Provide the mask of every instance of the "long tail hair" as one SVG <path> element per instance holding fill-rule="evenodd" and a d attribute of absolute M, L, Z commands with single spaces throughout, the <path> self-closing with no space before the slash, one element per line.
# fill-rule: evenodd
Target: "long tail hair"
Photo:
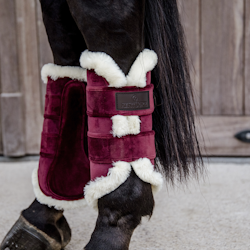
<path fill-rule="evenodd" d="M 167 180 L 174 182 L 176 176 L 179 181 L 185 180 L 192 175 L 198 176 L 203 168 L 203 164 L 199 145 L 195 129 L 194 116 L 194 104 L 188 62 L 186 54 L 186 43 L 184 34 L 180 19 L 176 0 L 146 0 L 145 29 L 145 42 L 147 47 L 155 51 L 158 56 L 158 64 L 152 73 L 152 83 L 154 84 L 155 108 L 153 115 L 153 128 L 155 131 L 157 162 L 156 163 L 157 168 L 165 174 Z"/>

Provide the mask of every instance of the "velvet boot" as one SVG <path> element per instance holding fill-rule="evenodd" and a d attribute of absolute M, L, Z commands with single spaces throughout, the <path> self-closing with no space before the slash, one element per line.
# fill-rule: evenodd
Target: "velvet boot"
<path fill-rule="evenodd" d="M 71 238 L 71 230 L 63 214 L 63 209 L 75 207 L 79 207 L 85 204 L 83 193 L 83 189 L 85 185 L 90 179 L 90 175 L 89 162 L 87 154 L 87 127 L 86 104 L 86 89 L 84 81 L 86 81 L 86 73 L 82 68 L 78 67 L 59 66 L 52 64 L 48 64 L 43 67 L 42 72 L 42 77 L 47 86 L 42 137 L 41 144 L 41 151 L 39 164 L 39 168 L 34 170 L 32 178 L 36 199 L 27 210 L 22 211 L 21 215 L 9 232 L 1 244 L 1 250 L 12 250 L 16 249 L 21 250 L 59 250 L 64 248 L 69 242 Z"/>
<path fill-rule="evenodd" d="M 84 81 L 87 73 L 79 67 L 64 67 L 52 64 L 48 64 L 43 67 L 42 72 L 42 78 L 47 84 L 47 89 L 45 105 L 44 119 L 39 166 L 38 171 L 34 169 L 32 180 L 36 197 L 40 203 L 55 207 L 57 209 L 64 209 L 82 206 L 84 204 L 83 189 L 85 185 L 90 179 L 90 171 L 89 162 L 87 154 L 87 126 L 86 103 L 86 89 Z"/>
<path fill-rule="evenodd" d="M 83 51 L 80 61 L 82 67 L 87 69 L 87 103 L 88 125 L 88 140 L 91 180 L 85 187 L 85 196 L 87 203 L 97 209 L 99 213 L 95 228 L 90 241 L 84 249 L 89 250 L 99 250 L 103 249 L 118 250 L 128 250 L 130 239 L 134 230 L 141 220 L 142 216 L 151 216 L 154 206 L 153 191 L 159 190 L 163 181 L 162 175 L 154 169 L 155 150 L 154 135 L 152 128 L 152 114 L 154 109 L 153 90 L 153 84 L 151 84 L 151 71 L 157 63 L 157 55 L 152 51 L 146 49 L 140 53 L 126 76 L 110 56 L 102 52 Z"/>

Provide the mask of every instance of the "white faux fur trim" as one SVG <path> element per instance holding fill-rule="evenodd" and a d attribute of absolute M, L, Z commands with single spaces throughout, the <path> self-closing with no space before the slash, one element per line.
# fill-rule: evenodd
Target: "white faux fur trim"
<path fill-rule="evenodd" d="M 96 74 L 105 78 L 108 82 L 110 87 L 120 88 L 127 86 L 134 86 L 142 88 L 146 86 L 146 73 L 152 70 L 156 66 L 158 59 L 157 54 L 153 51 L 148 49 L 144 49 L 138 56 L 131 67 L 129 72 L 127 76 L 125 75 L 113 59 L 107 54 L 103 52 L 93 52 L 86 50 L 83 52 L 80 58 L 80 63 L 83 68 L 89 69 L 94 69 Z"/>
<path fill-rule="evenodd" d="M 119 138 L 123 136 L 130 135 L 136 135 L 140 133 L 140 125 L 141 121 L 139 117 L 140 116 L 130 116 L 116 115 L 112 117 L 111 116 L 112 124 L 112 133 L 114 137 L 118 137 Z"/>
<path fill-rule="evenodd" d="M 42 204 L 44 204 L 50 207 L 55 207 L 55 209 L 60 210 L 70 209 L 82 207 L 86 206 L 86 201 L 87 200 L 83 199 L 72 201 L 58 200 L 51 197 L 45 195 L 40 188 L 38 180 L 38 168 L 37 168 L 33 170 L 32 176 L 32 180 L 33 188 L 35 195 L 36 199 Z"/>
<path fill-rule="evenodd" d="M 122 161 L 120 161 L 113 163 L 113 167 L 109 169 L 109 174 L 105 177 L 101 177 L 97 178 L 93 181 L 89 182 L 84 189 L 85 198 L 88 205 L 92 206 L 93 208 L 97 209 L 98 203 L 98 199 L 105 195 L 110 193 L 116 189 L 122 184 L 126 181 L 130 174 L 131 170 L 131 165 L 139 178 L 146 182 L 151 184 L 153 193 L 157 192 L 161 189 L 163 182 L 163 178 L 161 174 L 155 171 L 153 166 L 149 159 L 145 158 L 142 158 L 130 163 Z"/>
<path fill-rule="evenodd" d="M 140 125 L 141 121 L 139 117 L 140 116 L 127 116 L 128 123 L 129 127 L 129 134 L 136 135 L 140 133 Z"/>
<path fill-rule="evenodd" d="M 142 88 L 146 87 L 146 73 L 154 69 L 154 68 L 157 64 L 158 60 L 157 54 L 153 51 L 148 49 L 144 49 L 138 56 L 135 61 L 131 67 L 129 72 L 126 78 L 127 78 L 127 86 L 136 86 Z"/>
<path fill-rule="evenodd" d="M 56 65 L 52 63 L 48 63 L 50 64 L 45 64 L 42 68 L 41 72 L 41 76 L 44 83 L 47 83 L 48 79 L 48 77 L 52 77 L 50 78 L 55 81 L 56 80 L 59 78 L 69 77 L 69 78 L 81 81 L 87 81 L 87 76 L 86 69 L 76 66 L 62 66 Z"/>
<path fill-rule="evenodd" d="M 83 68 L 90 69 L 88 70 L 94 69 L 97 75 L 104 77 L 109 83 L 109 86 L 118 88 L 126 86 L 127 82 L 125 75 L 116 63 L 110 56 L 103 52 L 91 52 L 87 50 L 85 50 L 82 54 L 80 58 L 80 63 Z"/>
<path fill-rule="evenodd" d="M 113 163 L 113 167 L 109 169 L 108 175 L 105 177 L 100 177 L 95 179 L 95 181 L 91 181 L 85 186 L 84 191 L 85 197 L 87 204 L 91 206 L 96 209 L 98 204 L 98 199 L 104 196 L 105 195 L 110 193 L 116 189 L 123 183 L 126 181 L 129 176 L 131 169 L 131 167 L 129 163 L 121 161 L 120 161 Z"/>
<path fill-rule="evenodd" d="M 139 178 L 145 182 L 150 183 L 152 186 L 152 190 L 154 193 L 158 192 L 161 188 L 163 184 L 163 179 L 162 174 L 154 170 L 154 167 L 151 162 L 148 158 L 141 158 L 137 160 L 132 162 L 131 163 L 131 164 L 136 174 Z"/>

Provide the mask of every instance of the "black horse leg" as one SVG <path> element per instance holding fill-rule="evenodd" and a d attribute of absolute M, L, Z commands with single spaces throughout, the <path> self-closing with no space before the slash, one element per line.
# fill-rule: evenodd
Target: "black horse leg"
<path fill-rule="evenodd" d="M 58 210 L 54 208 L 40 203 L 35 199 L 29 207 L 22 212 L 20 217 L 3 241 L 0 248 L 2 250 L 8 249 L 9 250 L 15 249 L 30 250 L 49 250 L 60 249 L 67 245 L 71 238 L 71 230 L 64 216 L 62 210 Z M 40 0 L 43 14 L 43 18 L 49 41 L 53 54 L 55 64 L 63 66 L 78 66 L 80 54 L 86 47 L 84 40 L 70 13 L 66 0 Z"/>
<path fill-rule="evenodd" d="M 150 184 L 144 182 L 132 171 L 129 177 L 119 188 L 107 195 L 99 199 L 98 204 L 99 215 L 98 216 L 95 229 L 88 244 L 85 247 L 86 250 L 104 250 L 108 249 L 113 250 L 125 250 L 129 249 L 129 245 L 132 234 L 134 230 L 140 223 L 142 216 L 152 216 L 154 205 L 154 201 Z"/>
<path fill-rule="evenodd" d="M 63 66 L 79 66 L 79 58 L 82 51 L 87 48 L 84 40 L 73 18 L 72 17 L 66 0 L 40 0 L 42 11 L 44 24 L 47 32 L 48 38 L 53 55 L 55 64 Z"/>
<path fill-rule="evenodd" d="M 81 31 L 89 50 L 95 52 L 104 52 L 112 57 L 125 74 L 127 74 L 132 64 L 138 55 L 144 48 L 144 18 L 145 0 L 118 0 L 114 1 L 108 0 L 100 0 L 96 1 L 86 0 L 67 0 L 71 12 L 78 26 Z"/>
<path fill-rule="evenodd" d="M 104 52 L 112 57 L 124 73 L 127 74 L 133 62 L 138 55 L 144 48 L 143 30 L 144 14 L 144 1 L 140 0 L 121 0 L 113 1 L 67 0 L 72 14 L 85 39 L 88 49 L 93 52 Z M 85 248 L 87 250 L 102 250 L 106 249 L 115 250 L 124 250 L 128 249 L 130 240 L 133 232 L 140 222 L 143 216 L 151 216 L 153 211 L 154 201 L 150 184 L 144 182 L 132 171 L 128 179 L 119 188 L 107 195 L 99 199 L 98 204 L 99 213 L 95 228 L 90 241 Z"/>

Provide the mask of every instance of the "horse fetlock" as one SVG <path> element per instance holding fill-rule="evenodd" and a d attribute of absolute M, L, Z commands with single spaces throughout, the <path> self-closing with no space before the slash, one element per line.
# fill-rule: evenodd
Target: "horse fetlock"
<path fill-rule="evenodd" d="M 141 215 L 137 213 L 138 214 L 131 214 L 133 213 L 125 214 L 121 214 L 121 212 L 119 211 L 111 211 L 106 215 L 99 215 L 97 220 L 97 224 L 96 226 L 100 228 L 115 227 L 116 227 L 121 231 L 133 231 L 139 224 L 141 220 Z M 106 209 L 106 211 L 107 213 L 109 209 Z"/>
<path fill-rule="evenodd" d="M 151 216 L 153 211 L 154 203 L 152 192 L 151 185 L 143 181 L 136 175 L 134 171 L 131 171 L 130 175 L 124 183 L 111 193 L 100 198 L 98 202 L 99 215 L 98 216 L 95 229 L 91 237 L 90 241 L 85 248 L 85 250 L 101 250 L 105 249 L 116 250 L 127 250 L 129 247 L 130 240 L 134 230 L 140 224 L 142 216 Z"/>
<path fill-rule="evenodd" d="M 104 196 L 98 200 L 98 207 L 100 215 L 107 215 L 112 216 L 115 218 L 120 216 L 121 217 L 125 215 L 142 216 L 151 216 L 153 212 L 154 204 L 154 200 L 152 191 L 151 184 L 147 183 L 143 181 L 135 174 L 134 170 L 132 170 L 127 180 L 115 190 L 109 194 Z"/>

